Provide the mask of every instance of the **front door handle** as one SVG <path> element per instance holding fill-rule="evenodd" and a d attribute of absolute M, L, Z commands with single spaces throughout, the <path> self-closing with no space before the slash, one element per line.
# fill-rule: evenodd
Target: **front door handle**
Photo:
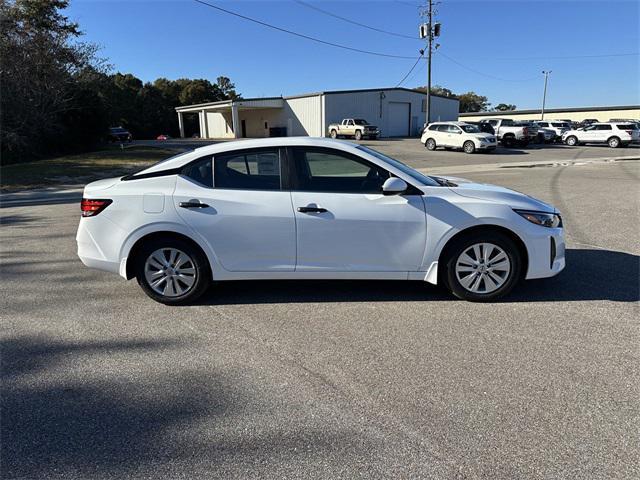
<path fill-rule="evenodd" d="M 208 208 L 209 206 L 210 205 L 204 203 L 198 202 L 194 202 L 188 201 L 190 202 L 181 202 L 180 201 L 179 206 L 183 208 Z"/>
<path fill-rule="evenodd" d="M 297 211 L 301 213 L 324 213 L 328 211 L 327 209 L 320 207 L 299 207 L 298 206 Z"/>

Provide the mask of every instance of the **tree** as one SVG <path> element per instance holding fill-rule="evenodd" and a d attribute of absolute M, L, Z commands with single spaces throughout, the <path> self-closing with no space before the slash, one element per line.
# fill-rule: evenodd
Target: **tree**
<path fill-rule="evenodd" d="M 441 86 L 436 85 L 431 87 L 430 94 L 451 98 L 457 98 L 456 94 L 455 94 L 450 90 L 446 88 Z M 422 86 L 420 87 L 416 87 L 415 90 L 425 93 L 427 92 L 427 86 Z"/>
<path fill-rule="evenodd" d="M 501 103 L 495 106 L 495 110 L 500 111 L 511 111 L 516 109 L 516 105 L 510 104 Z"/>
<path fill-rule="evenodd" d="M 2 63 L 0 74 L 2 93 L 0 100 L 0 122 L 2 126 L 0 135 L 2 162 L 6 163 L 53 153 L 65 147 L 69 138 L 74 136 L 75 128 L 82 128 L 85 135 L 80 143 L 96 139 L 97 131 L 87 131 L 87 117 L 79 111 L 88 105 L 95 115 L 103 112 L 98 98 L 90 92 L 92 83 L 83 73 L 87 70 L 98 72 L 104 68 L 104 63 L 97 59 L 95 46 L 77 40 L 81 33 L 77 25 L 59 12 L 68 6 L 68 0 L 0 0 L 0 56 Z M 91 121 L 95 128 L 102 122 Z"/>
<path fill-rule="evenodd" d="M 457 95 L 460 103 L 459 110 L 460 113 L 473 112 L 487 111 L 490 105 L 486 96 L 482 96 L 475 93 L 476 92 L 469 92 Z"/>
<path fill-rule="evenodd" d="M 235 90 L 235 86 L 228 77 L 223 76 L 219 76 L 216 81 L 216 83 L 222 93 L 227 99 L 231 99 L 234 100 L 242 97 L 238 94 L 237 94 Z"/>

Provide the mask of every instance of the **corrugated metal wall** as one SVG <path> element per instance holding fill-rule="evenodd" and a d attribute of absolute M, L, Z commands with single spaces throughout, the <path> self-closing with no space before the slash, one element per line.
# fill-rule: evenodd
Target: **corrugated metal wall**
<path fill-rule="evenodd" d="M 283 114 L 287 118 L 289 126 L 288 136 L 313 136 L 318 137 L 323 136 L 322 122 L 322 102 L 321 95 L 314 95 L 314 96 L 286 99 Z"/>
<path fill-rule="evenodd" d="M 424 105 L 425 96 L 421 94 L 402 90 L 381 90 L 379 91 L 332 93 L 326 93 L 325 98 L 325 117 L 324 134 L 328 135 L 327 128 L 329 124 L 339 122 L 344 118 L 362 118 L 373 124 L 377 125 L 382 131 L 382 136 L 388 136 L 390 132 L 406 131 L 405 125 L 390 124 L 389 103 L 408 103 L 410 107 L 410 112 L 407 120 L 398 119 L 395 115 L 396 121 L 407 121 L 410 125 L 409 131 L 412 136 L 417 135 L 420 129 L 425 122 L 426 115 Z M 439 97 L 432 97 L 432 109 L 431 116 L 432 120 L 456 120 L 458 116 L 458 101 Z"/>

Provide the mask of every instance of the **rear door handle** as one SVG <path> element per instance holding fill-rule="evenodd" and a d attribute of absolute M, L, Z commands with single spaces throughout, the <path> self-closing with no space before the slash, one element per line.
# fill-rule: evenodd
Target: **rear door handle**
<path fill-rule="evenodd" d="M 210 205 L 204 203 L 198 202 L 181 202 L 180 201 L 179 206 L 183 208 L 208 208 L 209 206 Z"/>
<path fill-rule="evenodd" d="M 324 213 L 328 211 L 327 209 L 320 207 L 299 207 L 298 206 L 297 211 L 301 213 Z"/>

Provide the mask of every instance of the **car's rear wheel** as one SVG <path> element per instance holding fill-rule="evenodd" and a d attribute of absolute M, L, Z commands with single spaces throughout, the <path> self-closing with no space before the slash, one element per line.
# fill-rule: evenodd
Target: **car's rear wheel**
<path fill-rule="evenodd" d="M 619 138 L 617 137 L 612 137 L 608 139 L 607 143 L 609 147 L 613 148 L 617 148 L 620 146 L 621 142 Z"/>
<path fill-rule="evenodd" d="M 359 140 L 358 141 L 362 139 L 362 132 L 360 130 L 356 130 L 355 135 L 355 140 Z"/>
<path fill-rule="evenodd" d="M 338 135 L 337 136 L 337 132 L 334 128 L 332 131 L 331 129 L 330 135 L 332 139 L 336 139 Z"/>
<path fill-rule="evenodd" d="M 211 278 L 208 261 L 201 251 L 189 243 L 179 239 L 170 238 L 166 240 L 154 239 L 143 246 L 136 259 L 136 278 L 143 291 L 151 298 L 161 303 L 169 305 L 178 305 L 192 302 L 199 298 L 209 287 Z"/>
<path fill-rule="evenodd" d="M 576 136 L 569 136 L 566 140 L 566 144 L 570 146 L 574 146 L 578 145 L 578 140 Z"/>
<path fill-rule="evenodd" d="M 425 145 L 428 150 L 433 151 L 435 150 L 437 145 L 436 144 L 435 140 L 432 138 L 430 138 L 426 140 Z"/>
<path fill-rule="evenodd" d="M 522 267 L 522 259 L 517 247 L 509 237 L 497 232 L 489 232 L 484 234 L 465 237 L 458 241 L 449 250 L 444 265 L 446 270 L 444 274 L 447 286 L 454 295 L 464 300 L 480 302 L 495 300 L 509 293 L 520 279 Z"/>
<path fill-rule="evenodd" d="M 512 136 L 505 136 L 507 137 L 503 137 L 501 143 L 502 143 L 504 147 L 508 147 L 509 148 L 514 146 L 515 144 L 515 138 Z"/>
<path fill-rule="evenodd" d="M 466 141 L 463 145 L 463 149 L 465 153 L 470 154 L 474 153 L 475 151 L 475 146 L 473 142 L 471 141 Z"/>

